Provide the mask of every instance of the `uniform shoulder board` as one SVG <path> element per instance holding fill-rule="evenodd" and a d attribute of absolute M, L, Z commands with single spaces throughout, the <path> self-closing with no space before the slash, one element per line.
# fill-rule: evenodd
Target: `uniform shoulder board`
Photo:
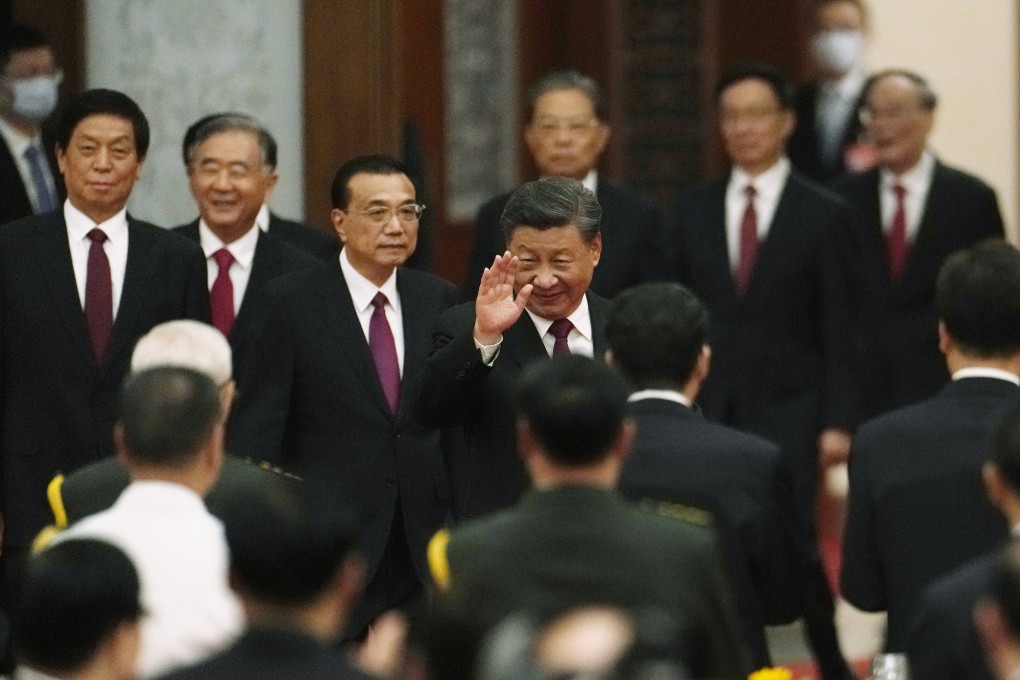
<path fill-rule="evenodd" d="M 648 498 L 643 498 L 638 505 L 644 511 L 664 517 L 704 527 L 712 528 L 715 524 L 714 515 L 709 511 L 694 506 Z"/>

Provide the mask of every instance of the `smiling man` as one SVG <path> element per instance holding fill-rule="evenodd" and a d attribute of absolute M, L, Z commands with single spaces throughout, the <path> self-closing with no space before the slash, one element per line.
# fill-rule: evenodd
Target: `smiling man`
<path fill-rule="evenodd" d="M 28 544 L 47 521 L 46 487 L 57 471 L 68 474 L 84 464 L 112 455 L 115 402 L 135 341 L 159 323 L 180 318 L 210 320 L 202 250 L 185 239 L 128 215 L 125 205 L 141 173 L 149 141 L 148 123 L 138 105 L 124 94 L 109 90 L 88 90 L 69 100 L 57 129 L 57 159 L 69 195 L 61 209 L 13 222 L 0 231 L 0 305 L 3 423 L 0 435 L 3 474 L 4 556 L 9 583 Z"/>
<path fill-rule="evenodd" d="M 524 466 L 515 454 L 511 391 L 515 381 L 527 364 L 565 353 L 602 356 L 604 349 L 603 325 L 609 302 L 587 291 L 602 254 L 601 209 L 593 193 L 577 181 L 554 176 L 523 185 L 510 196 L 500 220 L 507 248 L 483 273 L 475 300 L 448 310 L 435 323 L 421 401 L 424 422 L 437 427 L 462 426 L 466 445 L 451 452 L 449 459 L 454 486 L 454 511 L 458 517 L 474 516 L 512 504 L 528 484 Z"/>
<path fill-rule="evenodd" d="M 414 187 L 402 163 L 387 156 L 373 155 L 354 158 L 339 168 L 332 187 L 332 223 L 343 245 L 338 260 L 281 277 L 266 286 L 266 306 L 257 328 L 255 351 L 240 371 L 238 404 L 230 427 L 229 450 L 236 455 L 274 461 L 301 476 L 307 489 L 321 496 L 321 502 L 348 508 L 359 515 L 367 585 L 349 626 L 349 633 L 356 636 L 382 611 L 395 607 L 412 610 L 428 573 L 424 552 L 428 540 L 447 516 L 450 493 L 440 447 L 440 432 L 420 425 L 417 414 L 432 320 L 456 301 L 456 288 L 435 276 L 401 266 L 415 250 L 423 205 L 418 204 Z"/>

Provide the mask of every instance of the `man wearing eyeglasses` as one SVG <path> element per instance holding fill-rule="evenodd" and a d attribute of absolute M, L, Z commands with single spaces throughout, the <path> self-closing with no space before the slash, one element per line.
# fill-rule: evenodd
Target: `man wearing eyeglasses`
<path fill-rule="evenodd" d="M 46 36 L 32 26 L 14 22 L 0 30 L 0 151 L 0 225 L 24 217 L 54 210 L 62 204 L 65 197 L 64 187 L 56 168 L 53 140 L 44 138 L 41 123 L 50 116 L 56 106 L 62 73 L 56 66 L 51 46 Z"/>
<path fill-rule="evenodd" d="M 229 450 L 236 455 L 272 461 L 299 475 L 322 503 L 346 507 L 359 515 L 367 585 L 347 632 L 356 637 L 383 611 L 393 608 L 413 609 L 428 573 L 424 554 L 428 540 L 444 522 L 450 502 L 449 484 L 442 458 L 439 431 L 421 426 L 417 417 L 422 378 L 429 351 L 432 320 L 456 302 L 456 288 L 436 276 L 401 266 L 415 250 L 422 210 L 404 165 L 389 156 L 375 155 L 354 158 L 339 169 L 332 185 L 332 223 L 343 245 L 338 260 L 279 278 L 265 287 L 265 307 L 257 322 L 255 351 L 240 369 L 238 402 L 229 434 Z"/>
<path fill-rule="evenodd" d="M 859 301 L 857 344 L 864 359 L 860 362 L 865 416 L 871 417 L 934 395 L 950 378 L 938 346 L 934 283 L 941 264 L 951 254 L 986 238 L 1003 236 L 1003 224 L 994 190 L 978 178 L 942 164 L 926 146 L 934 122 L 937 97 L 923 77 L 909 71 L 889 70 L 874 75 L 865 87 L 861 120 L 878 156 L 880 166 L 865 173 L 840 177 L 831 185 L 853 208 L 853 249 L 847 259 L 854 264 Z"/>
<path fill-rule="evenodd" d="M 185 137 L 184 155 L 190 188 L 199 208 L 199 220 L 174 228 L 177 232 L 200 244 L 206 257 L 213 325 L 230 341 L 236 371 L 246 360 L 254 340 L 254 318 L 261 304 L 262 289 L 270 281 L 284 274 L 317 266 L 319 260 L 280 237 L 275 231 L 269 233 L 269 211 L 265 206 L 277 182 L 275 170 L 275 143 L 267 131 L 252 117 L 240 114 L 222 113 L 203 118 L 191 127 Z"/>
<path fill-rule="evenodd" d="M 561 176 L 580 181 L 595 194 L 603 212 L 601 227 L 605 259 L 594 273 L 590 289 L 609 299 L 626 287 L 647 281 L 665 279 L 666 263 L 663 249 L 662 214 L 651 202 L 611 183 L 599 176 L 596 167 L 610 137 L 610 127 L 605 121 L 605 101 L 602 90 L 594 80 L 574 71 L 561 71 L 548 74 L 536 83 L 530 91 L 524 139 L 541 176 Z M 499 225 L 500 217 L 511 193 L 507 192 L 492 199 L 480 208 L 475 227 L 475 242 L 464 287 L 465 298 L 473 299 L 485 268 L 491 264 L 495 256 L 503 253 L 506 246 Z"/>

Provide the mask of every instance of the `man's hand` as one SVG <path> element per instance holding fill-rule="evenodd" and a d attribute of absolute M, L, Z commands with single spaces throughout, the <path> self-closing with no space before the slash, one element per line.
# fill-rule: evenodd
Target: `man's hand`
<path fill-rule="evenodd" d="M 530 297 L 533 286 L 529 284 L 522 287 L 514 299 L 513 286 L 519 265 L 518 258 L 508 252 L 496 256 L 491 267 L 485 269 L 480 282 L 475 309 L 476 318 L 473 334 L 474 338 L 479 344 L 487 346 L 498 343 L 503 332 L 512 326 L 521 315 Z"/>
<path fill-rule="evenodd" d="M 409 623 L 407 616 L 398 610 L 390 610 L 379 616 L 369 627 L 365 642 L 353 650 L 353 662 L 359 669 L 371 675 L 383 678 L 398 678 L 406 652 L 406 646 Z"/>
<path fill-rule="evenodd" d="M 823 469 L 833 465 L 847 462 L 850 454 L 852 438 L 849 432 L 838 428 L 828 428 L 821 432 L 817 441 L 819 465 Z"/>

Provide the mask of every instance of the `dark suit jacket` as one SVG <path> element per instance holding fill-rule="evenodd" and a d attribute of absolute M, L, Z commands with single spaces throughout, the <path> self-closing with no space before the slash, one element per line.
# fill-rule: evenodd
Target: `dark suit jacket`
<path fill-rule="evenodd" d="M 286 241 L 292 245 L 307 252 L 319 260 L 328 261 L 335 259 L 339 255 L 340 246 L 338 238 L 309 225 L 284 219 L 270 212 L 270 220 L 267 232 Z"/>
<path fill-rule="evenodd" d="M 525 311 L 515 324 L 505 332 L 499 354 L 491 367 L 484 364 L 473 342 L 474 302 L 467 302 L 448 310 L 437 319 L 433 328 L 431 353 L 425 370 L 420 405 L 423 422 L 433 427 L 463 427 L 464 444 L 446 452 L 454 489 L 454 513 L 459 518 L 475 516 L 512 505 L 528 485 L 527 475 L 516 451 L 512 393 L 515 381 L 530 363 L 550 358 L 531 319 Z M 609 301 L 588 292 L 587 296 L 592 325 L 595 357 L 601 358 L 605 350 L 604 327 Z"/>
<path fill-rule="evenodd" d="M 671 221 L 671 239 L 677 279 L 702 299 L 709 312 L 713 368 L 698 398 L 706 417 L 761 435 L 777 443 L 789 459 L 801 508 L 809 518 L 814 499 L 816 437 L 823 427 L 851 428 L 856 424 L 858 405 L 851 339 L 852 319 L 849 278 L 840 246 L 847 237 L 847 210 L 837 198 L 792 171 L 782 192 L 767 236 L 760 246 L 747 292 L 739 297 L 734 290 L 727 245 L 725 221 L 726 177 L 681 190 Z"/>
<path fill-rule="evenodd" d="M 840 178 L 831 187 L 846 200 L 853 212 L 852 244 L 846 258 L 854 267 L 857 326 L 856 343 L 860 361 L 864 404 L 870 417 L 933 395 L 949 379 L 944 360 L 938 349 L 935 283 L 939 269 L 949 255 L 987 238 L 1003 236 L 1003 224 L 994 191 L 979 179 L 937 162 L 917 237 L 910 250 L 902 279 L 891 282 L 881 221 L 879 193 L 880 174 L 877 169 Z"/>
<path fill-rule="evenodd" d="M 625 464 L 619 487 L 623 496 L 634 499 L 652 498 L 706 509 L 714 515 L 721 539 L 742 632 L 756 668 L 772 666 L 763 630 L 765 625 L 790 623 L 803 613 L 798 595 L 802 587 L 801 572 L 809 550 L 797 528 L 788 476 L 781 463 L 779 448 L 770 442 L 711 422 L 681 404 L 661 399 L 643 399 L 630 404 L 638 429 L 632 453 Z"/>
<path fill-rule="evenodd" d="M 25 217 L 33 215 L 33 208 L 23 180 L 10 150 L 4 140 L 0 136 L 0 195 L 0 225 Z M 45 155 L 55 183 L 57 205 L 61 205 L 66 196 L 62 179 L 55 159 L 52 141 L 44 133 L 43 146 L 46 151 Z"/>
<path fill-rule="evenodd" d="M 824 183 L 836 176 L 845 173 L 847 169 L 842 152 L 848 146 L 856 142 L 861 134 L 861 126 L 857 114 L 860 103 L 852 109 L 844 123 L 840 146 L 841 151 L 836 159 L 825 164 L 821 157 L 821 133 L 817 126 L 816 113 L 820 91 L 819 83 L 812 83 L 799 89 L 795 101 L 796 127 L 788 143 L 788 154 L 792 164 L 800 172 L 815 181 Z"/>
<path fill-rule="evenodd" d="M 969 378 L 949 383 L 934 397 L 867 422 L 858 429 L 849 463 L 850 489 L 844 538 L 841 583 L 843 595 L 852 605 L 867 611 L 888 610 L 887 650 L 902 653 L 906 643 L 906 636 L 923 589 L 937 577 L 1002 544 L 1006 531 L 1002 518 L 986 499 L 979 469 L 989 454 L 989 432 L 1003 412 L 1020 404 L 1020 389 L 1007 381 L 990 378 Z"/>
<path fill-rule="evenodd" d="M 266 311 L 251 358 L 238 379 L 248 386 L 240 392 L 229 430 L 229 450 L 236 455 L 277 462 L 302 477 L 311 490 L 322 489 L 330 500 L 358 512 L 368 580 L 372 578 L 381 560 L 399 500 L 410 554 L 422 580 L 426 579 L 425 548 L 430 537 L 447 517 L 450 492 L 440 446 L 440 433 L 421 424 L 417 419 L 418 401 L 429 345 L 431 320 L 456 301 L 456 288 L 435 275 L 399 268 L 396 278 L 404 324 L 404 368 L 397 414 L 391 414 L 339 263 L 335 261 L 279 278 L 265 287 Z"/>
<path fill-rule="evenodd" d="M 6 545 L 25 546 L 47 522 L 46 486 L 57 472 L 69 473 L 87 463 L 113 454 L 112 429 L 115 417 L 115 401 L 136 340 L 158 323 L 187 317 L 206 322 L 210 319 L 205 263 L 200 248 L 180 236 L 130 217 L 128 256 L 122 294 L 107 354 L 99 366 L 93 359 L 74 276 L 63 213 L 58 211 L 13 222 L 0 231 L 0 322 L 2 362 L 3 415 L 0 444 L 3 473 L 3 505 Z"/>
<path fill-rule="evenodd" d="M 247 354 L 253 351 L 256 329 L 255 319 L 264 305 L 263 290 L 266 284 L 278 277 L 292 272 L 316 267 L 319 263 L 314 257 L 272 233 L 260 231 L 257 242 L 248 283 L 229 338 L 233 356 L 234 374 L 238 375 L 239 369 L 247 361 Z M 174 231 L 200 244 L 199 222 L 195 221 L 174 227 Z M 245 386 L 238 382 L 238 390 L 244 390 Z"/>
<path fill-rule="evenodd" d="M 994 677 L 987 665 L 986 659 L 973 618 L 973 609 L 980 599 L 990 595 L 996 566 L 997 552 L 979 557 L 933 582 L 924 592 L 908 635 L 906 650 L 909 657 L 911 675 L 920 680 L 990 680 Z"/>
<path fill-rule="evenodd" d="M 646 199 L 610 183 L 600 176 L 597 187 L 597 198 L 602 208 L 601 232 L 603 248 L 601 260 L 595 270 L 590 290 L 608 299 L 627 287 L 644 282 L 665 279 L 668 271 L 663 245 L 663 219 L 660 210 Z M 492 264 L 495 255 L 504 253 L 506 246 L 499 220 L 512 191 L 492 199 L 480 208 L 475 226 L 475 241 L 463 290 L 464 299 L 474 300 L 483 270 Z"/>
<path fill-rule="evenodd" d="M 483 627 L 490 627 L 515 611 L 526 611 L 542 620 L 581 605 L 608 604 L 637 613 L 653 608 L 666 613 L 677 628 L 680 658 L 686 663 L 692 678 L 746 678 L 749 669 L 745 652 L 736 624 L 731 594 L 720 564 L 713 532 L 704 527 L 628 506 L 615 492 L 590 487 L 574 486 L 527 493 L 515 507 L 465 524 L 451 533 L 446 549 L 449 578 L 446 594 L 452 603 L 465 602 L 470 610 L 464 613 Z"/>
<path fill-rule="evenodd" d="M 353 668 L 341 653 L 304 633 L 294 629 L 261 627 L 247 630 L 230 648 L 196 665 L 180 669 L 163 676 L 162 680 L 277 680 L 284 678 L 291 680 L 367 680 L 368 676 Z"/>

